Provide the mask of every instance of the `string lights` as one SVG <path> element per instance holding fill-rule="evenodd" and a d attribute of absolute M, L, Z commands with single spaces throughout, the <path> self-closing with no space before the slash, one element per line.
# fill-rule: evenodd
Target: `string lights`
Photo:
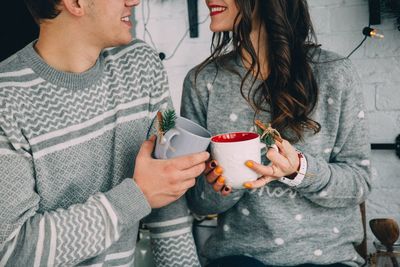
<path fill-rule="evenodd" d="M 383 33 L 376 29 L 369 27 L 365 27 L 362 32 L 363 34 L 364 35 L 368 37 L 379 39 L 383 39 L 384 37 Z"/>
<path fill-rule="evenodd" d="M 383 39 L 384 37 L 383 33 L 379 29 L 371 28 L 369 24 L 369 26 L 363 28 L 362 33 L 364 36 L 363 40 L 344 58 L 349 58 L 353 53 L 359 49 L 368 37 L 375 39 Z M 150 1 L 146 0 L 146 6 L 147 10 L 145 10 L 145 6 L 143 3 L 142 7 L 144 32 L 143 36 L 143 40 L 146 41 L 146 36 L 148 36 L 150 40 L 152 46 L 156 51 L 158 50 L 150 32 L 147 26 L 149 21 L 150 15 Z M 159 52 L 159 56 L 161 60 L 168 60 L 172 58 L 175 54 L 182 43 L 185 39 L 189 32 L 190 28 L 187 28 L 175 47 L 169 55 L 163 52 Z M 209 19 L 208 15 L 204 20 L 199 22 L 198 25 L 205 23 Z M 343 58 L 332 60 L 334 61 L 338 60 L 342 60 Z"/>

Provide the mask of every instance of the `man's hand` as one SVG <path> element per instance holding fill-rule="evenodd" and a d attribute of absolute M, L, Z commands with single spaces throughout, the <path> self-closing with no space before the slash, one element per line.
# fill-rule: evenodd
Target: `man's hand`
<path fill-rule="evenodd" d="M 144 142 L 137 156 L 133 178 L 146 197 L 152 208 L 157 208 L 162 207 L 178 199 L 191 187 L 195 186 L 195 178 L 201 174 L 205 169 L 205 162 L 209 157 L 209 152 L 203 152 L 166 160 L 161 160 L 152 158 L 151 154 L 155 145 L 155 136 L 152 136 L 150 139 Z"/>

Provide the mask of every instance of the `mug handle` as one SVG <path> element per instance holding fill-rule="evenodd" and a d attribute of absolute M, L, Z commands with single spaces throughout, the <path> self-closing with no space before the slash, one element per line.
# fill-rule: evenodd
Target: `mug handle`
<path fill-rule="evenodd" d="M 180 133 L 179 131 L 175 129 L 171 129 L 171 130 L 164 134 L 163 139 L 162 141 L 157 140 L 155 157 L 156 156 L 159 159 L 167 159 L 167 155 L 168 149 L 171 149 L 171 145 L 170 144 L 172 140 L 174 137 L 179 135 Z"/>

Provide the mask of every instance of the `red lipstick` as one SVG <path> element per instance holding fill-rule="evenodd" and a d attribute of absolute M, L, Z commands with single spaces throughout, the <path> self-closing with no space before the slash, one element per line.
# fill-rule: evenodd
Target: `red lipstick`
<path fill-rule="evenodd" d="M 210 10 L 210 16 L 214 16 L 223 12 L 226 10 L 226 7 L 217 5 L 210 5 L 208 6 Z M 218 10 L 215 10 L 216 9 Z"/>

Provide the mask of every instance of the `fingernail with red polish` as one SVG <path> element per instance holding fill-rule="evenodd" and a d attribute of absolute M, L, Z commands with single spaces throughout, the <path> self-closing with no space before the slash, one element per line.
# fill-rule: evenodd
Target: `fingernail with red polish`
<path fill-rule="evenodd" d="M 210 166 L 213 168 L 217 167 L 216 161 L 214 160 L 213 159 L 210 163 Z"/>

